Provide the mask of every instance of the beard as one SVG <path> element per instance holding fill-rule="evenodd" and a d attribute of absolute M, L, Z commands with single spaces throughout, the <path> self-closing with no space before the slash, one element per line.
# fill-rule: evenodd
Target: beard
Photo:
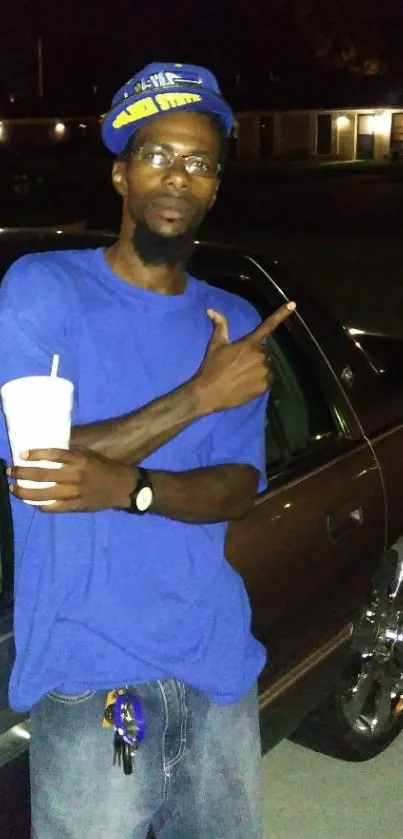
<path fill-rule="evenodd" d="M 144 220 L 138 220 L 136 225 L 132 240 L 133 247 L 137 254 L 145 265 L 170 265 L 185 264 L 189 259 L 194 248 L 194 240 L 197 229 L 197 226 L 191 226 L 183 233 L 173 236 L 165 236 L 151 229 Z"/>

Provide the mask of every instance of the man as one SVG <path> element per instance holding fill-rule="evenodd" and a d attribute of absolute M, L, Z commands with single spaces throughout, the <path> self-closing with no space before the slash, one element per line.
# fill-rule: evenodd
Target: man
<path fill-rule="evenodd" d="M 263 340 L 296 306 L 286 305 L 263 324 L 249 304 L 187 275 L 184 268 L 198 226 L 217 197 L 225 137 L 231 131 L 233 116 L 212 75 L 202 67 L 155 64 L 145 68 L 118 92 L 103 123 L 103 140 L 117 158 L 113 166 L 113 184 L 124 202 L 119 240 L 110 249 L 30 255 L 21 259 L 9 270 L 0 294 L 0 320 L 3 338 L 0 354 L 1 383 L 21 375 L 49 373 L 53 354 L 60 354 L 60 374 L 74 382 L 75 398 L 71 449 L 26 452 L 27 466 L 9 468 L 17 551 L 15 625 L 17 655 L 10 685 L 10 702 L 17 711 L 32 709 L 31 780 L 34 839 L 145 839 L 150 826 L 161 839 L 258 839 L 261 835 L 259 796 L 259 741 L 256 680 L 265 662 L 265 650 L 251 634 L 249 605 L 242 580 L 224 558 L 227 521 L 244 516 L 265 484 L 264 419 L 270 376 Z M 133 774 L 128 776 L 113 761 L 113 731 L 102 726 L 109 690 L 129 690 L 145 715 L 146 732 L 135 756 Z M 18 478 L 57 483 L 50 489 L 25 489 L 12 482 Z M 35 467 L 35 461 L 43 458 L 64 464 L 58 472 Z M 54 505 L 33 508 L 20 500 L 49 501 Z"/>

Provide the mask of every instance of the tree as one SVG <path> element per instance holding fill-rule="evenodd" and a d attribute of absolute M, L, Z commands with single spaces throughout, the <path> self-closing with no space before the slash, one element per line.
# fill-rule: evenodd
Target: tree
<path fill-rule="evenodd" d="M 385 49 L 382 40 L 381 11 L 376 0 L 277 0 L 277 6 L 285 24 L 289 25 L 293 40 L 297 42 L 299 55 L 307 60 L 312 59 L 318 62 L 326 69 L 336 70 L 345 69 L 364 76 L 379 74 L 386 71 Z"/>

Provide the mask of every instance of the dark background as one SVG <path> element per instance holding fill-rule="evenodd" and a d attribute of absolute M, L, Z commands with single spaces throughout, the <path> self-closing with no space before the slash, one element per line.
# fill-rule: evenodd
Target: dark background
<path fill-rule="evenodd" d="M 207 64 L 219 75 L 224 91 L 237 108 L 271 104 L 275 100 L 296 104 L 317 98 L 349 98 L 380 89 L 392 100 L 400 95 L 403 70 L 401 39 L 403 28 L 403 3 L 399 0 L 237 0 L 176 0 L 141 3 L 136 0 L 34 0 L 2 0 L 0 35 L 0 108 L 32 112 L 40 106 L 44 108 L 105 110 L 115 90 L 138 69 L 154 59 Z M 40 35 L 43 43 L 44 99 L 38 104 L 37 63 L 37 43 Z"/>
<path fill-rule="evenodd" d="M 141 3 L 136 0 L 56 0 L 0 0 L 0 117 L 47 113 L 57 117 L 104 112 L 118 87 L 145 64 L 156 59 L 204 63 L 218 74 L 224 93 L 237 110 L 258 108 L 311 107 L 403 107 L 403 0 L 214 0 Z M 343 321 L 361 327 L 386 328 L 402 334 L 400 310 L 403 299 L 401 228 L 403 213 L 403 165 L 388 162 L 365 164 L 268 163 L 263 169 L 233 162 L 226 173 L 217 205 L 201 231 L 201 236 L 263 251 L 276 258 L 336 312 Z M 34 154 L 31 148 L 15 154 L 3 144 L 0 156 L 0 226 L 84 224 L 88 227 L 118 230 L 121 206 L 110 184 L 111 157 L 100 147 L 77 153 L 63 143 L 57 153 Z M 44 97 L 38 98 L 38 37 L 43 43 Z"/>

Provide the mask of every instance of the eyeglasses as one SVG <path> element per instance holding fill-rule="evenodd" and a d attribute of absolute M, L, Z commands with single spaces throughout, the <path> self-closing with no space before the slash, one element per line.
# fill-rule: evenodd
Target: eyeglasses
<path fill-rule="evenodd" d="M 167 170 L 171 169 L 178 159 L 182 162 L 186 171 L 189 175 L 210 178 L 218 177 L 222 171 L 222 166 L 211 159 L 202 155 L 184 155 L 166 146 L 151 144 L 146 144 L 136 150 L 129 151 L 127 156 L 135 158 L 133 160 L 149 165 L 152 169 Z"/>

